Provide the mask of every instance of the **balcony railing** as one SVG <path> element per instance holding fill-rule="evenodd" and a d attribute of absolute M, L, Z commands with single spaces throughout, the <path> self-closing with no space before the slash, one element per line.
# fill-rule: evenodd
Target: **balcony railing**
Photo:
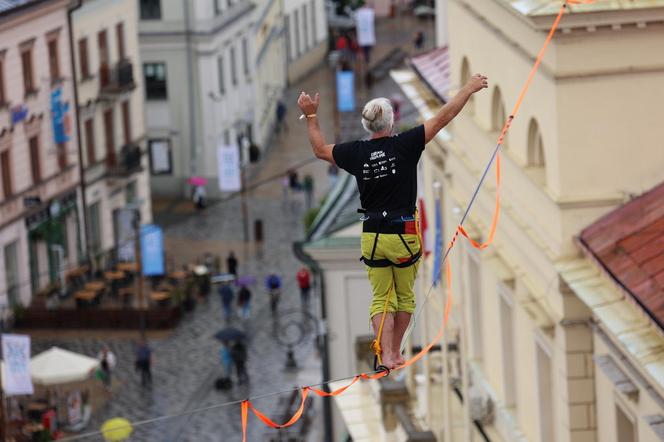
<path fill-rule="evenodd" d="M 110 176 L 117 177 L 126 177 L 134 173 L 142 170 L 141 162 L 142 154 L 141 147 L 137 144 L 128 144 L 123 146 L 118 157 L 113 156 L 113 161 L 107 161 L 108 173 Z"/>
<path fill-rule="evenodd" d="M 100 73 L 99 77 L 100 81 L 100 93 L 103 95 L 110 95 L 122 93 L 132 90 L 135 86 L 133 71 L 133 64 L 127 60 L 122 60 L 113 67 L 112 68 L 107 64 L 102 64 L 100 68 Z"/>

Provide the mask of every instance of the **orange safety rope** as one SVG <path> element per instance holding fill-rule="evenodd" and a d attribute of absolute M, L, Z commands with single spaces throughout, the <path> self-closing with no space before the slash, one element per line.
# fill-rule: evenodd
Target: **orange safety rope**
<path fill-rule="evenodd" d="M 279 429 L 294 425 L 302 416 L 308 392 L 312 391 L 322 397 L 337 396 L 361 379 L 378 379 L 387 376 L 388 372 L 383 371 L 370 375 L 364 373 L 354 376 L 350 383 L 330 393 L 307 386 L 301 388 L 301 404 L 292 417 L 284 424 L 277 424 L 256 409 L 250 401 L 246 400 L 241 403 L 241 413 L 243 436 L 243 442 L 246 442 L 248 413 L 249 409 L 268 426 Z M 538 55 L 524 86 L 521 91 L 511 114 L 502 128 L 498 141 L 498 147 L 501 146 L 515 116 L 518 111 L 540 65 L 542 61 L 547 48 L 556 31 L 568 4 L 589 4 L 595 0 L 567 0 L 562 6 Z M 500 163 L 500 157 L 499 152 L 496 156 L 496 202 L 487 241 L 483 243 L 479 243 L 469 237 L 462 225 L 458 226 L 452 239 L 448 245 L 445 256 L 453 249 L 457 238 L 460 234 L 467 238 L 473 246 L 479 249 L 484 249 L 490 245 L 494 238 L 500 211 L 500 186 L 501 182 Z M 401 370 L 415 363 L 427 354 L 431 349 L 442 337 L 447 325 L 452 304 L 451 277 L 451 266 L 449 260 L 445 260 L 446 274 L 447 296 L 442 322 L 437 334 L 430 343 L 414 356 L 393 370 Z M 381 333 L 385 315 L 384 312 L 379 331 Z M 380 350 L 380 342 L 377 346 Z"/>

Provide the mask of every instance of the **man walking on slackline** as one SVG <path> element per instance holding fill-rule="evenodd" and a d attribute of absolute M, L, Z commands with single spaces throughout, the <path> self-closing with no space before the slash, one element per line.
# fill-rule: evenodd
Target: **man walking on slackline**
<path fill-rule="evenodd" d="M 476 73 L 468 82 L 436 115 L 414 128 L 392 137 L 393 111 L 388 98 L 378 98 L 367 102 L 362 113 L 362 125 L 371 134 L 370 139 L 333 145 L 325 142 L 316 113 L 319 105 L 319 93 L 312 97 L 303 91 L 298 98 L 298 104 L 307 121 L 309 139 L 316 157 L 334 164 L 355 176 L 360 193 L 363 230 L 361 241 L 362 259 L 366 265 L 374 296 L 370 306 L 370 317 L 376 336 L 381 335 L 377 353 L 382 355 L 382 365 L 392 369 L 404 363 L 400 350 L 401 341 L 415 309 L 414 281 L 416 277 L 421 248 L 415 210 L 417 190 L 417 164 L 426 144 L 460 112 L 473 94 L 488 87 L 487 77 Z M 389 312 L 383 320 L 383 311 Z"/>

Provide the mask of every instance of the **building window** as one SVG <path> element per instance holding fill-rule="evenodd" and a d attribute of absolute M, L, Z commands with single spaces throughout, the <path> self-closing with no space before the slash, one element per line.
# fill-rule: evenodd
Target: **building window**
<path fill-rule="evenodd" d="M 161 20 L 161 0 L 140 0 L 140 16 L 141 20 Z"/>
<path fill-rule="evenodd" d="M 295 40 L 295 57 L 293 58 L 299 58 L 301 51 L 300 33 L 299 32 L 300 29 L 299 24 L 299 11 L 295 9 L 294 14 L 294 18 Z"/>
<path fill-rule="evenodd" d="M 553 442 L 556 440 L 555 436 L 553 407 L 554 403 L 553 396 L 553 380 L 552 363 L 550 353 L 541 342 L 536 342 L 537 379 L 539 411 L 540 442 Z"/>
<path fill-rule="evenodd" d="M 290 19 L 290 15 L 285 15 L 285 36 L 286 44 L 287 60 L 292 62 L 293 58 L 293 49 L 291 31 Z"/>
<path fill-rule="evenodd" d="M 226 90 L 225 91 L 225 86 L 224 67 L 223 56 L 219 55 L 217 59 L 218 86 L 219 92 L 220 95 L 224 95 Z"/>
<path fill-rule="evenodd" d="M 110 60 L 108 47 L 107 34 L 106 30 L 98 32 L 99 67 L 100 83 L 100 87 L 105 87 L 109 85 L 111 80 L 110 75 Z"/>
<path fill-rule="evenodd" d="M 18 252 L 18 240 L 9 244 L 4 247 L 4 253 L 5 273 L 8 301 L 9 308 L 13 307 L 19 303 L 19 286 L 20 282 L 19 275 Z"/>
<path fill-rule="evenodd" d="M 27 96 L 36 92 L 34 81 L 33 65 L 32 58 L 32 48 L 27 48 L 29 49 L 25 49 L 21 52 L 22 74 L 23 74 L 24 90 L 25 95 Z"/>
<path fill-rule="evenodd" d="M 52 83 L 60 79 L 59 59 L 58 42 L 57 37 L 49 40 L 47 45 L 48 49 L 49 63 L 49 68 L 51 80 Z"/>
<path fill-rule="evenodd" d="M 115 166 L 116 161 L 115 152 L 114 127 L 114 114 L 113 109 L 109 109 L 104 112 L 104 132 L 106 140 L 106 162 L 109 167 Z"/>
<path fill-rule="evenodd" d="M 472 331 L 472 354 L 475 359 L 481 359 L 483 354 L 483 315 L 481 285 L 481 275 L 479 259 L 474 253 L 468 253 L 468 274 L 469 282 L 468 286 L 469 290 L 469 303 L 471 324 L 473 324 Z"/>
<path fill-rule="evenodd" d="M 250 74 L 249 55 L 248 42 L 247 38 L 243 38 L 242 43 L 242 50 L 243 66 L 244 74 L 247 80 L 248 79 L 249 79 Z"/>
<path fill-rule="evenodd" d="M 4 150 L 0 155 L 0 168 L 2 175 L 2 186 L 4 197 L 7 198 L 11 197 L 13 194 L 12 173 L 11 168 L 11 158 L 9 150 Z"/>
<path fill-rule="evenodd" d="M 29 139 L 29 146 L 31 167 L 31 171 L 33 183 L 36 184 L 41 181 L 41 170 L 40 157 L 39 140 L 38 136 L 34 136 Z"/>
<path fill-rule="evenodd" d="M 137 188 L 136 181 L 134 180 L 126 185 L 125 192 L 126 204 L 130 204 L 136 201 L 137 192 Z"/>
<path fill-rule="evenodd" d="M 122 101 L 122 117 L 124 137 L 124 144 L 127 145 L 132 144 L 131 118 L 130 113 L 130 104 L 129 100 Z"/>
<path fill-rule="evenodd" d="M 216 16 L 218 16 L 222 14 L 223 10 L 223 1 L 225 0 L 212 0 L 214 5 L 214 12 Z"/>
<path fill-rule="evenodd" d="M 88 214 L 90 233 L 90 247 L 95 254 L 101 251 L 101 231 L 100 208 L 100 201 L 90 205 L 88 209 Z"/>
<path fill-rule="evenodd" d="M 170 140 L 166 139 L 153 139 L 148 141 L 150 156 L 150 166 L 152 175 L 158 175 L 171 174 L 172 172 L 171 151 Z"/>
<path fill-rule="evenodd" d="M 94 118 L 89 118 L 91 119 L 86 120 L 84 126 L 86 144 L 87 160 L 87 164 L 90 165 L 94 164 L 96 161 L 95 145 L 94 124 Z"/>
<path fill-rule="evenodd" d="M 80 71 L 81 79 L 84 80 L 90 78 L 90 74 L 88 54 L 88 49 L 87 38 L 81 38 L 78 43 L 79 60 L 80 66 Z"/>
<path fill-rule="evenodd" d="M 66 168 L 68 164 L 67 151 L 67 147 L 66 143 L 62 143 L 57 145 L 56 149 L 57 153 L 57 157 L 58 165 L 61 171 L 62 171 Z"/>
<path fill-rule="evenodd" d="M 236 57 L 235 48 L 231 46 L 230 53 L 231 73 L 231 77 L 232 85 L 237 85 L 237 80 L 236 61 Z"/>
<path fill-rule="evenodd" d="M 634 421 L 623 409 L 620 405 L 616 404 L 615 406 L 616 416 L 616 434 L 617 436 L 616 440 L 620 442 L 636 442 L 636 430 L 635 426 Z"/>
<path fill-rule="evenodd" d="M 462 61 L 459 87 L 462 87 L 467 84 L 471 77 L 471 72 L 470 65 L 468 60 L 465 56 Z M 474 103 L 474 95 L 471 95 L 468 101 L 466 108 L 473 114 L 475 110 Z"/>
<path fill-rule="evenodd" d="M 308 11 L 308 6 L 309 5 L 305 4 L 302 7 L 302 20 L 303 24 L 304 42 L 303 46 L 304 48 L 304 52 L 307 52 L 309 48 L 309 39 L 308 14 L 307 9 Z"/>
<path fill-rule="evenodd" d="M 543 145 L 541 133 L 538 124 L 534 118 L 530 120 L 528 132 L 528 140 L 527 163 L 528 167 L 545 167 L 545 161 Z"/>
<path fill-rule="evenodd" d="M 502 96 L 500 89 L 497 86 L 494 90 L 492 100 L 492 130 L 497 132 L 502 130 L 507 118 L 503 101 Z M 503 141 L 503 146 L 506 147 L 507 143 L 507 136 Z"/>
<path fill-rule="evenodd" d="M 2 108 L 6 103 L 5 89 L 4 82 L 4 61 L 0 56 L 0 108 Z"/>
<path fill-rule="evenodd" d="M 499 298 L 499 305 L 501 333 L 501 342 L 503 363 L 504 402 L 507 407 L 514 407 L 516 404 L 516 376 L 514 322 L 513 303 L 510 291 L 507 287 L 501 284 L 498 288 Z"/>
<path fill-rule="evenodd" d="M 118 52 L 118 60 L 121 61 L 125 60 L 126 56 L 125 48 L 124 27 L 124 23 L 118 23 L 116 26 L 116 36 Z"/>
<path fill-rule="evenodd" d="M 144 66 L 144 71 L 146 94 L 146 98 L 149 100 L 163 100 L 167 99 L 167 88 L 166 63 L 146 63 Z"/>

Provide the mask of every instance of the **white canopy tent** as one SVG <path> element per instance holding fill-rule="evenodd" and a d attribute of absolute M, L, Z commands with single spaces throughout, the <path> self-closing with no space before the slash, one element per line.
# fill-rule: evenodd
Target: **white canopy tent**
<path fill-rule="evenodd" d="M 46 386 L 62 384 L 73 382 L 84 381 L 90 378 L 91 373 L 100 366 L 99 360 L 56 347 L 51 348 L 31 358 L 30 365 L 31 378 L 35 384 L 40 384 Z"/>

